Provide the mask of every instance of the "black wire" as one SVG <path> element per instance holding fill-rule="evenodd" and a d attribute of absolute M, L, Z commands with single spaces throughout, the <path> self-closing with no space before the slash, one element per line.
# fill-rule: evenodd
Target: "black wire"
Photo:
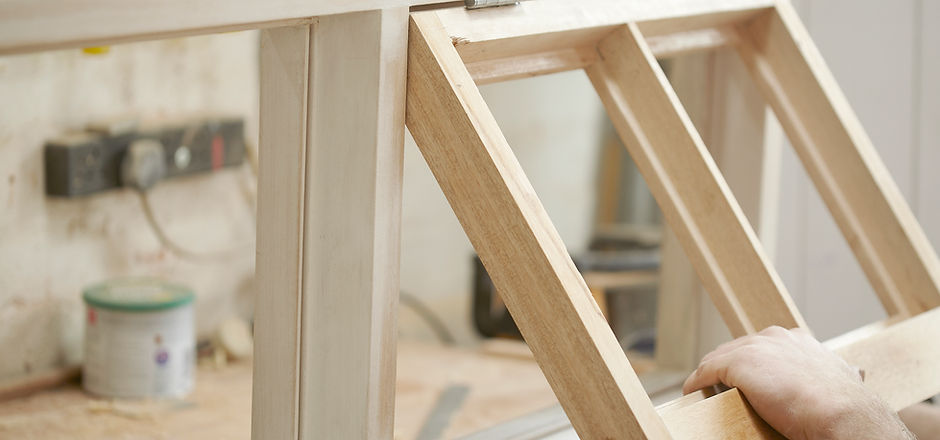
<path fill-rule="evenodd" d="M 443 344 L 448 345 L 455 345 L 456 341 L 442 320 L 428 307 L 416 297 L 401 290 L 400 295 L 400 303 L 404 306 L 409 308 L 414 311 L 417 315 L 425 321 L 432 331 Z"/>

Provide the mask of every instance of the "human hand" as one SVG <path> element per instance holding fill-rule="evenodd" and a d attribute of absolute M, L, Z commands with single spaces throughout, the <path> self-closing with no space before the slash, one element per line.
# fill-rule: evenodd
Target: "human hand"
<path fill-rule="evenodd" d="M 685 382 L 682 390 L 686 394 L 718 383 L 738 388 L 756 412 L 772 427 L 791 440 L 894 439 L 904 440 L 913 439 L 895 413 L 879 398 L 864 386 L 858 371 L 817 341 L 807 332 L 801 329 L 787 330 L 780 327 L 771 327 L 759 333 L 740 338 L 722 345 L 704 357 L 698 368 Z"/>

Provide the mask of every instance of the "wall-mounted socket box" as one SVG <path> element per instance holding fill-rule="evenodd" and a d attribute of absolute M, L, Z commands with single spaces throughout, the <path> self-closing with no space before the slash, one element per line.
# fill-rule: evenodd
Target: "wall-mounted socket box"
<path fill-rule="evenodd" d="M 166 178 L 208 171 L 242 164 L 245 152 L 244 123 L 241 118 L 229 117 L 201 117 L 182 121 L 154 123 L 138 126 L 133 122 L 90 125 L 85 131 L 64 135 L 46 143 L 44 151 L 46 191 L 47 195 L 71 197 L 86 195 L 122 186 L 121 173 L 121 164 L 130 145 L 139 139 L 155 139 L 163 145 L 166 167 Z"/>

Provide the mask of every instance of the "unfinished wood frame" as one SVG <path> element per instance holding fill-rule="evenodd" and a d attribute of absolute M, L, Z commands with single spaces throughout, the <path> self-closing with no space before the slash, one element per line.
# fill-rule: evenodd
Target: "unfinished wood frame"
<path fill-rule="evenodd" d="M 716 226 L 678 208 L 697 209 L 685 186 L 665 185 L 657 191 L 687 230 L 683 245 L 696 248 L 697 270 L 709 272 L 714 296 L 731 294 L 759 285 L 750 298 L 766 296 L 775 304 L 771 313 L 756 313 L 723 297 L 725 317 L 739 334 L 768 323 L 802 323 L 702 145 L 650 56 L 736 46 L 781 120 L 888 310 L 897 316 L 829 343 L 853 363 L 867 369 L 867 382 L 898 409 L 940 389 L 930 369 L 940 355 L 927 336 L 938 332 L 937 259 L 789 5 L 765 0 L 665 0 L 653 2 L 538 0 L 517 6 L 469 12 L 458 8 L 425 13 L 444 26 L 410 44 L 427 45 L 420 63 L 433 83 L 422 86 L 428 107 L 454 112 L 459 129 L 479 133 L 449 145 L 421 145 L 437 175 L 447 174 L 445 189 L 488 265 L 502 266 L 499 284 L 516 286 L 515 275 L 539 288 L 511 289 L 513 308 L 551 382 L 585 439 L 609 431 L 617 438 L 724 438 L 735 419 L 738 437 L 769 432 L 734 390 L 700 401 L 696 395 L 654 412 L 622 353 L 616 350 L 602 318 L 473 84 L 588 67 L 611 107 L 629 109 L 634 93 L 651 100 L 655 113 L 646 116 L 618 110 L 620 130 L 663 141 L 650 119 L 678 128 L 675 140 L 688 153 L 691 165 L 721 205 L 717 217 L 731 220 L 731 233 L 757 273 L 743 277 L 713 258 L 726 252 L 706 235 Z M 267 439 L 328 438 L 390 438 L 401 176 L 400 159 L 404 75 L 406 7 L 431 0 L 269 0 L 144 0 L 116 3 L 109 0 L 8 0 L 0 3 L 0 55 L 249 29 L 266 29 L 262 34 L 261 158 L 259 184 L 258 293 L 252 437 Z M 663 92 L 635 90 L 615 75 L 621 68 L 637 69 L 646 84 L 659 84 Z M 657 143 L 641 142 L 631 148 L 668 172 L 684 162 L 658 161 Z M 431 131 L 424 139 L 454 140 L 433 131 L 417 108 L 411 129 Z M 643 57 L 600 59 L 597 47 L 623 48 Z M 329 260 L 326 247 L 349 244 L 338 260 Z M 466 203 L 476 191 L 488 191 L 496 198 Z M 336 96 L 341 84 L 355 84 L 353 95 Z M 467 159 L 480 160 L 485 168 L 467 171 Z M 314 303 L 336 308 L 335 315 L 313 307 Z M 446 150 L 450 145 L 470 147 L 467 152 Z M 328 359 L 355 364 L 344 370 Z M 506 239 L 519 249 L 493 244 Z M 501 212 L 490 221 L 480 214 Z"/>
<path fill-rule="evenodd" d="M 940 348 L 922 336 L 940 326 L 940 263 L 789 4 L 716 2 L 699 11 L 687 9 L 673 16 L 651 16 L 627 3 L 600 5 L 536 2 L 501 11 L 469 12 L 455 9 L 414 13 L 410 20 L 407 124 L 434 174 L 581 438 L 757 438 L 780 437 L 757 417 L 737 389 L 709 397 L 697 392 L 655 411 L 598 311 L 597 307 L 474 84 L 584 68 L 619 133 L 732 334 L 739 337 L 772 325 L 806 327 L 699 135 L 657 63 L 654 56 L 729 46 L 735 47 L 779 119 L 892 318 L 887 322 L 867 327 L 828 343 L 851 363 L 866 369 L 866 383 L 898 410 L 940 391 L 933 369 L 940 360 Z"/>
<path fill-rule="evenodd" d="M 399 242 L 407 34 L 407 7 L 320 17 L 309 24 L 263 30 L 261 54 L 261 140 L 259 176 L 258 268 L 259 295 L 256 302 L 252 437 L 262 439 L 389 439 L 393 437 L 398 290 Z"/>
<path fill-rule="evenodd" d="M 748 71 L 733 49 L 729 47 L 675 57 L 660 57 L 671 84 L 702 138 L 768 255 L 775 255 L 780 182 L 781 157 L 786 144 L 782 129 L 754 83 L 748 77 Z M 716 308 L 705 299 L 707 295 L 675 235 L 665 227 L 661 249 L 660 283 L 658 293 L 656 343 L 655 356 L 657 367 L 689 373 L 697 366 L 701 357 L 729 339 L 730 335 Z"/>

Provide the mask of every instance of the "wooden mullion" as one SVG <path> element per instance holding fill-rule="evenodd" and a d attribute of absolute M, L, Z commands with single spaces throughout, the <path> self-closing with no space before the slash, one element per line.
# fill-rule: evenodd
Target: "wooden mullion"
<path fill-rule="evenodd" d="M 781 2 L 778 7 L 742 26 L 739 52 L 765 97 L 769 101 L 795 149 L 888 313 L 909 316 L 940 306 L 940 261 L 904 199 L 792 7 L 786 2 Z"/>
<path fill-rule="evenodd" d="M 469 238 L 492 278 L 578 434 L 585 439 L 669 439 L 669 435 L 567 251 L 453 45 L 435 14 L 412 14 L 409 45 L 408 90 L 406 121 L 421 151 Z"/>
<path fill-rule="evenodd" d="M 550 44 L 542 51 L 498 58 L 488 58 L 473 62 L 465 63 L 475 81 L 479 85 L 585 68 L 592 64 L 596 59 L 595 41 L 582 47 L 571 47 L 555 48 Z M 722 26 L 659 35 L 649 38 L 648 43 L 654 55 L 661 58 L 684 55 L 701 51 L 709 51 L 736 44 L 738 35 L 733 26 Z M 607 32 L 596 32 L 601 35 Z"/>
<path fill-rule="evenodd" d="M 311 27 L 305 191 L 301 365 L 299 438 L 303 440 L 339 439 L 350 440 L 393 440 L 399 274 L 401 192 L 402 188 L 408 9 L 404 7 L 318 17 Z"/>
<path fill-rule="evenodd" d="M 299 414 L 298 393 L 300 382 L 300 313 L 302 297 L 304 214 L 307 97 L 310 26 L 300 25 L 263 30 L 260 37 L 260 122 L 257 245 L 256 274 L 259 288 L 255 300 L 254 355 L 251 427 L 253 439 L 297 439 Z"/>
<path fill-rule="evenodd" d="M 56 49 L 93 46 L 243 30 L 286 26 L 310 23 L 312 17 L 444 2 L 436 0 L 361 0 L 351 1 L 329 0 L 200 0 L 195 10 L 191 0 L 138 0 L 131 2 L 116 2 L 112 0 L 82 0 L 80 5 L 63 7 L 60 0 L 0 0 L 0 55 Z M 716 9 L 716 0 L 677 0 L 650 2 L 611 0 L 541 0 L 522 5 L 533 20 L 519 31 L 541 33 L 573 27 L 588 27 L 622 23 L 627 21 L 680 18 Z M 718 6 L 721 10 L 712 21 L 720 21 L 733 14 L 773 5 L 773 0 L 721 0 Z M 501 14 L 475 10 L 469 12 L 479 20 Z M 499 29 L 500 23 L 494 23 L 498 33 L 505 33 L 508 29 Z M 464 11 L 461 7 L 449 9 L 460 14 Z"/>
<path fill-rule="evenodd" d="M 635 24 L 627 24 L 614 31 L 598 45 L 599 61 L 586 70 L 607 109 L 608 114 L 656 199 L 732 333 L 736 336 L 753 333 L 774 324 L 789 328 L 806 327 L 803 320 L 763 251 L 757 237 L 737 203 Z"/>

